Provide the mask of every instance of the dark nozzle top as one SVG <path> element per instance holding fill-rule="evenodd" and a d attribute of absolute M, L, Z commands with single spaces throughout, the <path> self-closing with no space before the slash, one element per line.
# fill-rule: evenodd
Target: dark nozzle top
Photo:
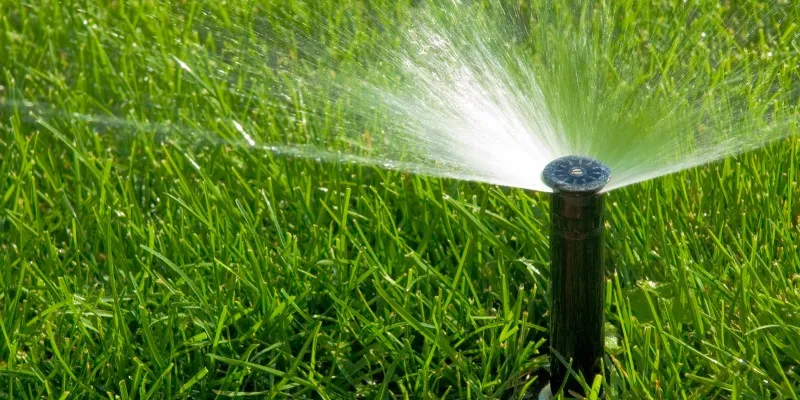
<path fill-rule="evenodd" d="M 607 166 L 591 158 L 576 156 L 566 156 L 555 160 L 548 164 L 544 169 L 542 177 L 544 181 L 549 187 L 558 192 L 575 193 L 595 193 L 601 190 L 610 180 L 611 172 Z"/>

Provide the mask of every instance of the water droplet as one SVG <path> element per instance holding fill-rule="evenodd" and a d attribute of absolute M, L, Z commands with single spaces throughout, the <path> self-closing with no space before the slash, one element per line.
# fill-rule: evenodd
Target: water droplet
<path fill-rule="evenodd" d="M 244 138 L 251 147 L 255 147 L 256 143 L 251 136 L 247 133 L 239 122 L 234 120 L 233 124 L 236 129 Z"/>

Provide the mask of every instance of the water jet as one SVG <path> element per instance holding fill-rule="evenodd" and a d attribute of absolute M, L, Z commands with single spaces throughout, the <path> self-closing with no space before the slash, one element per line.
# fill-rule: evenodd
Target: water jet
<path fill-rule="evenodd" d="M 570 370 L 580 374 L 589 381 L 596 375 L 602 373 L 602 359 L 604 351 L 603 324 L 604 281 L 603 248 L 603 195 L 601 191 L 610 179 L 610 169 L 602 163 L 588 157 L 568 156 L 554 160 L 545 167 L 541 178 L 553 191 L 551 195 L 551 212 L 550 251 L 551 259 L 550 282 L 552 297 L 550 315 L 551 379 L 549 388 L 545 388 L 541 397 L 546 399 L 551 388 L 555 390 L 562 387 L 566 391 L 582 392 L 581 385 L 570 375 Z"/>

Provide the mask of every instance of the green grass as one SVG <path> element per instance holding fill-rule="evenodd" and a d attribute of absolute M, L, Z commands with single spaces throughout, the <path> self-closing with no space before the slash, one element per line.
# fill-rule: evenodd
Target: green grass
<path fill-rule="evenodd" d="M 420 177 L 359 166 L 280 158 L 267 153 L 177 135 L 171 125 L 224 138 L 237 135 L 225 120 L 262 120 L 261 139 L 326 133 L 327 120 L 343 117 L 336 107 L 307 126 L 286 111 L 236 93 L 271 94 L 275 88 L 255 78 L 270 67 L 221 65 L 243 73 L 228 81 L 181 70 L 174 60 L 227 59 L 256 60 L 260 54 L 226 53 L 225 42 L 243 33 L 234 25 L 253 12 L 278 25 L 299 14 L 328 16 L 329 27 L 300 23 L 306 35 L 326 37 L 336 31 L 350 31 L 351 49 L 334 46 L 333 63 L 369 57 L 377 8 L 384 23 L 406 16 L 412 6 L 387 0 L 373 0 L 365 7 L 352 0 L 261 2 L 251 7 L 209 1 L 203 14 L 189 2 L 55 1 L 20 2 L 0 0 L 0 399 L 67 398 L 222 398 L 250 396 L 280 398 L 521 398 L 535 393 L 546 380 L 548 325 L 548 203 L 545 195 L 483 185 Z M 795 137 L 745 155 L 609 193 L 607 200 L 608 327 L 605 392 L 617 399 L 799 398 L 800 376 L 800 142 Z M 775 47 L 774 63 L 795 63 L 800 52 L 795 40 L 781 49 L 782 36 L 796 36 L 800 7 L 751 1 L 738 6 L 757 28 L 753 41 L 743 43 L 743 52 L 756 56 Z M 620 15 L 640 35 L 669 30 L 667 3 L 641 4 Z M 704 4 L 703 12 L 726 12 Z"/>

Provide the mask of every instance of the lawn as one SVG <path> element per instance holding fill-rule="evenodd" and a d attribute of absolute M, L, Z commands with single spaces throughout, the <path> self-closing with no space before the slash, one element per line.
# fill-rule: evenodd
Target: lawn
<path fill-rule="evenodd" d="M 364 0 L 204 1 L 0 0 L 0 399 L 67 398 L 147 399 L 176 398 L 527 398 L 548 382 L 548 195 L 529 191 L 383 170 L 367 165 L 294 157 L 241 144 L 244 129 L 260 143 L 313 143 L 336 135 L 336 127 L 350 120 L 349 105 L 320 84 L 309 95 L 292 77 L 327 73 L 307 57 L 324 54 L 324 66 L 335 65 L 356 74 L 379 59 L 380 50 L 395 45 L 376 32 L 413 17 L 420 1 Z M 758 150 L 607 193 L 606 204 L 606 374 L 602 385 L 611 399 L 798 399 L 800 387 L 800 140 L 793 136 Z M 791 2 L 692 2 L 698 12 L 749 29 L 746 37 L 720 21 L 717 35 L 736 37 L 738 49 L 720 58 L 751 59 L 785 70 L 785 84 L 773 91 L 798 95 L 800 7 Z M 683 11 L 667 1 L 617 3 L 617 19 L 634 45 L 681 27 L 670 15 Z"/>

